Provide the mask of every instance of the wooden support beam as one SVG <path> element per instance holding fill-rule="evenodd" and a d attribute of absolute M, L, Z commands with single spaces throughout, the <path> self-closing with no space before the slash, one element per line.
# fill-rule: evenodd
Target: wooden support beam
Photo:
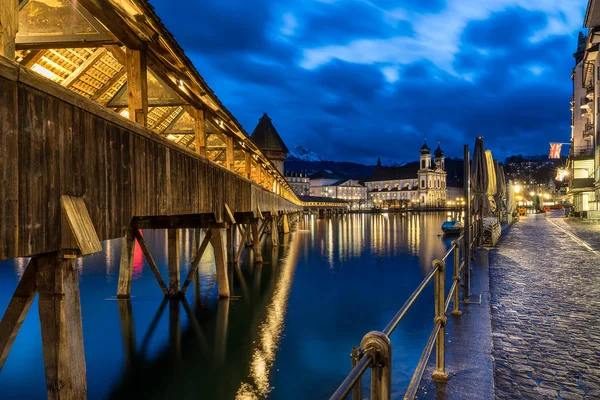
<path fill-rule="evenodd" d="M 212 230 L 206 230 L 205 235 L 203 240 L 199 246 L 194 257 L 192 261 L 190 270 L 182 288 L 180 293 L 184 296 L 191 282 L 194 278 L 197 272 L 198 267 L 201 259 L 209 243 L 212 236 Z"/>
<path fill-rule="evenodd" d="M 168 295 L 169 292 L 160 272 L 152 255 L 151 254 L 143 236 L 142 235 L 139 229 L 133 229 L 133 233 L 149 265 L 152 272 L 160 287 L 164 294 L 164 295 Z"/>
<path fill-rule="evenodd" d="M 129 48 L 138 49 L 142 46 L 142 42 L 136 33 L 128 24 L 124 23 L 122 18 L 116 10 L 115 7 L 101 0 L 78 0 L 78 3 L 83 6 L 86 10 L 101 22 L 110 32 L 113 35 Z"/>
<path fill-rule="evenodd" d="M 139 50 L 127 49 L 126 55 L 127 57 L 127 74 L 128 96 L 128 102 L 129 118 L 145 127 L 147 126 L 148 103 L 147 82 L 147 62 L 145 49 Z"/>
<path fill-rule="evenodd" d="M 249 236 L 250 232 L 251 232 L 251 228 L 248 226 L 241 237 L 242 238 L 239 244 L 234 261 L 237 264 L 241 255 L 243 248 L 244 248 Z"/>
<path fill-rule="evenodd" d="M 227 135 L 225 141 L 226 139 L 226 165 L 227 169 L 232 170 L 234 169 L 235 158 L 234 155 L 234 147 L 233 136 L 229 135 Z"/>
<path fill-rule="evenodd" d="M 235 225 L 231 224 L 227 224 L 229 225 L 226 230 L 227 244 L 226 242 L 227 252 L 227 260 L 228 264 L 232 264 L 234 262 L 235 254 L 235 235 L 236 231 L 235 229 Z"/>
<path fill-rule="evenodd" d="M 150 126 L 149 127 L 150 130 L 153 130 L 160 126 L 164 121 L 172 115 L 175 110 L 173 108 L 169 108 L 166 112 L 162 113 L 164 114 Z M 168 126 L 159 132 L 162 133 L 160 134 L 164 133 Z"/>
<path fill-rule="evenodd" d="M 19 4 L 19 0 L 0 0 L 0 56 L 3 56 L 12 61 L 15 61 L 16 44 L 15 43 L 19 25 L 18 16 Z"/>
<path fill-rule="evenodd" d="M 179 246 L 180 242 L 179 237 L 179 229 L 168 229 L 168 261 L 169 283 L 169 296 L 178 296 L 180 289 L 180 267 Z"/>
<path fill-rule="evenodd" d="M 206 134 L 205 115 L 203 109 L 195 109 L 193 117 L 195 121 L 194 126 L 195 143 L 196 153 L 206 157 L 207 153 L 206 142 Z"/>
<path fill-rule="evenodd" d="M 20 280 L 0 323 L 0 372 L 8 356 L 15 339 L 34 299 L 37 292 L 36 287 L 37 259 L 32 258 L 29 262 Z"/>
<path fill-rule="evenodd" d="M 91 99 L 95 101 L 99 99 L 114 86 L 117 82 L 121 80 L 126 73 L 126 68 L 123 68 L 118 72 L 103 85 L 100 89 L 95 92 Z"/>
<path fill-rule="evenodd" d="M 67 88 L 71 86 L 95 64 L 101 57 L 105 55 L 107 49 L 103 48 L 99 48 L 91 55 L 70 75 L 62 82 L 62 86 L 67 87 Z"/>
<path fill-rule="evenodd" d="M 36 280 L 39 296 L 38 306 L 42 338 L 42 344 L 46 376 L 47 392 L 49 399 L 87 399 L 87 387 L 79 290 L 77 269 L 73 258 L 65 259 L 53 257 L 38 258 L 38 269 Z"/>
<path fill-rule="evenodd" d="M 258 226 L 258 222 L 253 222 L 252 224 L 251 222 L 251 227 L 253 239 L 253 247 L 252 247 L 254 255 L 254 262 L 257 263 L 261 263 L 263 262 L 263 258 L 261 248 L 261 243 L 259 231 Z"/>
<path fill-rule="evenodd" d="M 245 150 L 244 154 L 245 158 L 244 159 L 244 177 L 248 179 L 252 178 L 251 174 L 252 170 L 252 156 L 250 152 Z"/>
<path fill-rule="evenodd" d="M 225 259 L 225 247 L 221 233 L 221 228 L 211 228 L 210 230 L 212 234 L 210 241 L 214 250 L 214 254 L 217 278 L 219 297 L 230 297 L 230 292 L 227 271 L 227 265 Z"/>
<path fill-rule="evenodd" d="M 283 232 L 284 234 L 288 234 L 290 231 L 290 227 L 288 215 L 287 213 L 284 213 L 282 217 Z"/>
<path fill-rule="evenodd" d="M 276 214 L 273 210 L 271 213 L 271 235 L 272 245 L 274 246 L 278 246 L 279 244 L 279 238 L 278 225 L 277 216 Z"/>
<path fill-rule="evenodd" d="M 105 48 L 109 50 L 112 55 L 121 65 L 126 66 L 127 64 L 127 57 L 126 53 L 120 46 L 116 45 L 106 45 Z"/>
<path fill-rule="evenodd" d="M 45 54 L 46 50 L 32 50 L 25 56 L 21 62 L 21 65 L 26 66 L 24 67 L 30 68 L 41 59 L 44 54 Z"/>
<path fill-rule="evenodd" d="M 122 240 L 122 248 L 121 252 L 119 276 L 117 296 L 119 298 L 130 298 L 132 275 L 135 245 L 135 239 L 133 230 L 130 226 L 127 231 L 126 235 Z"/>

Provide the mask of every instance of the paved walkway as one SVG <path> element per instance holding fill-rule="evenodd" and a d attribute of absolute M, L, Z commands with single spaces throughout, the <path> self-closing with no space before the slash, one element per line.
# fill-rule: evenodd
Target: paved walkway
<path fill-rule="evenodd" d="M 492 334 L 496 395 L 498 399 L 600 399 L 600 253 L 593 249 L 600 249 L 600 236 L 588 232 L 599 230 L 591 225 L 586 234 L 578 235 L 578 226 L 561 218 L 547 218 L 543 215 L 529 215 L 513 225 L 505 234 L 498 249 L 490 253 L 490 285 L 492 320 Z"/>

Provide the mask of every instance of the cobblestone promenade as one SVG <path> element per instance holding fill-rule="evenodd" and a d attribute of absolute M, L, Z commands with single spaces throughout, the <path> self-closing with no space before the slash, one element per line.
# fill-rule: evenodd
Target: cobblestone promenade
<path fill-rule="evenodd" d="M 493 355 L 495 360 L 495 384 L 497 399 L 600 399 L 600 253 L 592 249 L 600 249 L 600 226 L 568 222 L 562 218 L 547 218 L 543 215 L 531 215 L 514 224 L 506 233 L 498 250 L 491 252 L 490 265 L 490 282 L 492 321 Z"/>

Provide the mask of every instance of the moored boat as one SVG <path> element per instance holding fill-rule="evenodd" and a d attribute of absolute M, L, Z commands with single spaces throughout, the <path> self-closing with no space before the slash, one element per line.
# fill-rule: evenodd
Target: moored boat
<path fill-rule="evenodd" d="M 459 234 L 463 231 L 464 227 L 463 223 L 461 221 L 455 220 L 450 220 L 452 221 L 447 221 L 443 223 L 441 228 L 445 235 L 446 234 Z"/>

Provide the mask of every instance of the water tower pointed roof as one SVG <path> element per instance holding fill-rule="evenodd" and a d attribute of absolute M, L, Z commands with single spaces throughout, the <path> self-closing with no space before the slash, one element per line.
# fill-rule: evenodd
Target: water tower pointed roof
<path fill-rule="evenodd" d="M 427 145 L 426 140 L 426 138 L 423 146 L 422 146 L 420 150 L 421 154 L 430 154 L 430 149 Z"/>
<path fill-rule="evenodd" d="M 440 144 L 438 141 L 438 146 L 435 151 L 434 154 L 434 155 L 436 158 L 440 158 L 444 156 L 444 153 L 440 146 Z"/>
<path fill-rule="evenodd" d="M 251 136 L 252 141 L 262 150 L 276 151 L 283 152 L 287 154 L 289 151 L 287 147 L 281 138 L 271 121 L 271 118 L 265 113 L 260 119 Z"/>

